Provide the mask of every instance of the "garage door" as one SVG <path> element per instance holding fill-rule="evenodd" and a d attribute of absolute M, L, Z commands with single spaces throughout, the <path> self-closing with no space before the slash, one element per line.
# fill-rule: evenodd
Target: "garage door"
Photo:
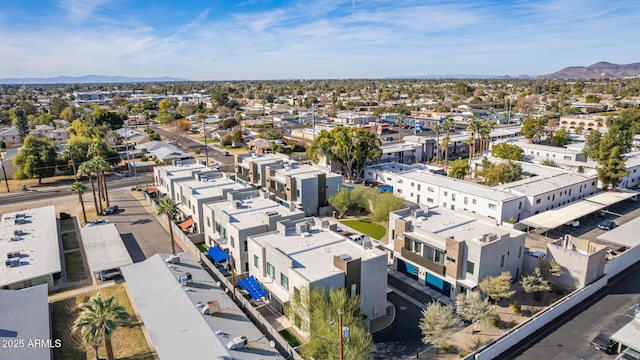
<path fill-rule="evenodd" d="M 419 271 L 418 267 L 410 263 L 403 261 L 405 260 L 398 259 L 398 271 L 407 275 L 416 280 L 418 280 L 418 275 Z"/>
<path fill-rule="evenodd" d="M 426 277 L 426 285 L 431 288 L 447 296 L 447 297 L 450 296 L 451 285 L 447 282 L 440 278 L 427 272 Z"/>

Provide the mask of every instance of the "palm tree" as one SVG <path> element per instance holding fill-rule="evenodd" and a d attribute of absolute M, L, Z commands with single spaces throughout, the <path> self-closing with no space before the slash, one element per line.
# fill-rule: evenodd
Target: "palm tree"
<path fill-rule="evenodd" d="M 453 130 L 455 126 L 452 120 L 451 119 L 447 119 L 443 121 L 442 126 L 445 131 L 446 131 L 446 135 L 445 137 L 447 140 L 445 147 L 445 166 L 448 166 L 448 156 L 449 154 L 448 147 L 450 140 L 450 134 L 451 130 Z M 443 145 L 444 143 L 444 138 L 443 140 Z M 455 143 L 454 145 L 454 150 L 455 148 Z"/>
<path fill-rule="evenodd" d="M 70 190 L 73 193 L 78 195 L 78 199 L 81 205 L 82 210 L 83 214 L 84 223 L 87 223 L 87 219 L 86 212 L 82 196 L 86 191 L 87 187 L 81 182 L 76 181 L 71 187 Z"/>
<path fill-rule="evenodd" d="M 440 124 L 435 124 L 432 128 L 436 135 L 436 164 L 439 164 L 439 157 L 440 153 L 439 146 L 439 139 L 440 133 L 443 129 L 443 126 Z"/>
<path fill-rule="evenodd" d="M 175 202 L 171 197 L 166 196 L 161 199 L 160 200 L 157 207 L 157 214 L 161 216 L 166 215 L 170 233 L 172 254 L 174 255 L 176 254 L 175 247 L 175 243 L 174 236 L 171 224 L 173 220 L 178 213 L 178 206 Z"/>
<path fill-rule="evenodd" d="M 78 172 L 82 175 L 87 175 L 89 179 L 92 191 L 95 209 L 97 214 L 102 214 L 101 206 L 103 205 L 98 206 L 98 202 L 96 196 L 96 191 L 92 175 L 94 172 L 93 165 L 90 160 L 80 165 Z"/>
<path fill-rule="evenodd" d="M 111 337 L 119 325 L 125 324 L 129 321 L 131 317 L 122 306 L 117 303 L 114 296 L 103 299 L 101 293 L 91 297 L 87 302 L 80 304 L 80 313 L 72 325 L 72 332 L 81 334 L 86 344 L 96 343 L 100 339 L 104 339 L 107 360 L 112 360 L 114 357 L 111 341 Z"/>
<path fill-rule="evenodd" d="M 450 139 L 449 135 L 445 135 L 445 136 L 442 141 L 442 144 L 444 148 L 445 154 L 445 167 L 448 167 L 448 157 L 449 153 L 448 149 L 449 147 Z"/>
<path fill-rule="evenodd" d="M 72 144 L 70 144 L 63 150 L 62 155 L 65 157 L 69 158 L 71 162 L 72 168 L 74 175 L 75 181 L 78 182 L 78 173 L 76 164 L 75 159 L 79 157 L 79 148 Z"/>
<path fill-rule="evenodd" d="M 483 119 L 480 124 L 480 128 L 478 132 L 481 137 L 481 143 L 480 150 L 481 152 L 489 148 L 489 144 L 491 132 L 492 131 L 494 127 L 494 123 L 486 119 Z"/>
<path fill-rule="evenodd" d="M 471 159 L 473 158 L 475 143 L 475 138 L 472 134 L 472 136 L 466 139 L 465 142 L 468 146 L 469 148 L 469 165 L 471 165 Z"/>
<path fill-rule="evenodd" d="M 474 138 L 474 149 L 475 147 L 475 137 L 478 132 L 479 131 L 481 122 L 479 120 L 473 119 L 469 122 L 467 129 L 467 131 L 471 131 L 471 137 Z M 470 153 L 470 157 L 474 157 L 474 152 L 473 149 Z"/>
<path fill-rule="evenodd" d="M 91 160 L 97 172 L 99 180 L 99 184 L 98 188 L 102 191 L 104 198 L 106 202 L 106 206 L 109 207 L 110 205 L 108 194 L 107 184 L 106 182 L 105 171 L 111 170 L 111 167 L 107 161 L 101 156 L 96 156 Z"/>

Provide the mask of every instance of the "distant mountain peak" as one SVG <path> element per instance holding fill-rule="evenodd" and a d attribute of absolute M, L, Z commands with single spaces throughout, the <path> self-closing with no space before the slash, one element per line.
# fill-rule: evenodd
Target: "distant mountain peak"
<path fill-rule="evenodd" d="M 550 74 L 540 76 L 537 78 L 546 79 L 584 79 L 607 78 L 613 78 L 636 77 L 640 76 L 640 63 L 624 64 L 622 65 L 601 61 L 588 66 L 571 66 Z"/>
<path fill-rule="evenodd" d="M 91 74 L 93 75 L 75 76 L 68 76 L 62 75 L 54 77 L 39 77 L 17 78 L 6 78 L 0 79 L 0 84 L 78 84 L 101 83 L 112 83 L 163 82 L 190 81 L 187 79 L 165 76 L 157 77 L 135 77 L 117 76 L 99 75 Z"/>

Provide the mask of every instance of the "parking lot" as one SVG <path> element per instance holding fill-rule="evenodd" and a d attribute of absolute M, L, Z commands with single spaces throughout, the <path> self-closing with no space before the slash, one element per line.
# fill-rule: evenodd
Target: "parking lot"
<path fill-rule="evenodd" d="M 586 240 L 595 241 L 597 237 L 607 231 L 598 228 L 597 225 L 606 220 L 611 220 L 615 222 L 616 226 L 622 225 L 631 220 L 640 216 L 640 201 L 626 200 L 611 206 L 604 209 L 600 215 L 596 213 L 579 218 L 580 225 L 576 227 L 568 225 L 564 225 L 558 228 L 550 230 L 544 234 L 549 238 L 556 239 L 568 234 L 572 236 L 581 238 Z"/>

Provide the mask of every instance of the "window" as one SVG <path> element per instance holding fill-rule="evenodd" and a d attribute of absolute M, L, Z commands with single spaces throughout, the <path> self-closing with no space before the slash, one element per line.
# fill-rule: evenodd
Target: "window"
<path fill-rule="evenodd" d="M 243 245 L 243 251 L 246 251 L 244 252 L 248 251 L 248 245 L 247 240 L 244 240 Z"/>
<path fill-rule="evenodd" d="M 350 297 L 355 298 L 357 295 L 357 283 L 356 285 L 355 283 L 351 285 L 350 290 Z"/>
<path fill-rule="evenodd" d="M 447 208 L 446 207 L 448 206 L 446 202 L 444 204 L 443 202 L 443 207 Z"/>
<path fill-rule="evenodd" d="M 420 242 L 416 241 L 414 241 L 414 252 L 419 253 L 421 252 L 422 248 L 422 244 Z"/>
<path fill-rule="evenodd" d="M 536 204 L 540 204 L 541 200 L 542 199 L 537 199 L 536 202 Z"/>
<path fill-rule="evenodd" d="M 519 208 L 517 209 L 521 209 L 522 207 L 522 202 L 519 202 Z"/>
<path fill-rule="evenodd" d="M 402 189 L 397 189 L 397 193 L 400 194 L 402 193 Z"/>
<path fill-rule="evenodd" d="M 445 190 L 443 195 L 446 196 L 444 197 L 448 196 L 448 192 L 446 191 Z"/>
<path fill-rule="evenodd" d="M 472 274 L 474 273 L 474 268 L 475 264 L 473 262 L 469 261 L 467 261 L 467 267 L 466 271 L 467 273 Z"/>
<path fill-rule="evenodd" d="M 260 264 L 259 257 L 256 255 L 254 255 L 254 265 L 258 270 L 260 267 L 259 262 Z"/>
<path fill-rule="evenodd" d="M 456 199 L 456 198 L 455 194 L 452 194 L 451 198 L 454 202 Z"/>
<path fill-rule="evenodd" d="M 522 252 L 522 246 L 519 247 L 518 258 L 521 258 Z"/>
<path fill-rule="evenodd" d="M 417 190 L 420 191 L 421 189 L 421 184 L 418 184 L 417 186 Z M 635 170 L 634 171 L 635 173 Z"/>
<path fill-rule="evenodd" d="M 474 206 L 477 202 L 477 200 L 476 199 L 472 199 L 472 204 L 474 204 Z"/>
<path fill-rule="evenodd" d="M 397 182 L 398 184 L 402 184 L 403 183 L 402 179 L 398 179 Z"/>
<path fill-rule="evenodd" d="M 433 199 L 431 198 L 427 198 L 427 203 L 433 203 Z"/>
<path fill-rule="evenodd" d="M 233 236 L 230 236 L 230 240 L 232 248 L 233 247 L 235 247 L 235 243 L 234 245 L 235 240 Z"/>
<path fill-rule="evenodd" d="M 271 264 L 267 262 L 267 273 L 268 275 L 272 280 L 275 279 L 275 268 Z"/>
<path fill-rule="evenodd" d="M 500 267 L 503 267 L 504 265 L 505 255 L 501 255 L 501 258 Z"/>
<path fill-rule="evenodd" d="M 428 187 L 427 190 L 429 192 L 434 192 L 434 188 L 430 187 Z"/>
<path fill-rule="evenodd" d="M 414 187 L 414 182 L 411 182 L 411 187 Z"/>
<path fill-rule="evenodd" d="M 280 282 L 281 286 L 287 290 L 289 290 L 289 282 L 288 278 L 285 274 L 281 273 L 280 280 Z"/>
<path fill-rule="evenodd" d="M 207 217 L 207 227 L 211 227 L 210 219 L 211 218 Z"/>
<path fill-rule="evenodd" d="M 497 208 L 497 205 L 495 204 L 488 204 L 489 209 L 494 210 L 498 209 Z"/>

